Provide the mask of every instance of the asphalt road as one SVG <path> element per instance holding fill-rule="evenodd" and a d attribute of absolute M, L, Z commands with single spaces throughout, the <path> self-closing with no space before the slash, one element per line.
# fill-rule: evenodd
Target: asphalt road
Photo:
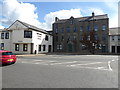
<path fill-rule="evenodd" d="M 42 56 L 35 56 L 19 57 L 18 56 L 17 61 L 15 64 L 2 67 L 2 87 L 5 88 L 118 88 L 118 56 L 102 55 L 46 55 Z"/>

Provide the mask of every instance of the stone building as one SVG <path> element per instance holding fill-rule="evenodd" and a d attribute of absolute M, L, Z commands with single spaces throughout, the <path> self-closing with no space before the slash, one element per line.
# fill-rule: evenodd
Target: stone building
<path fill-rule="evenodd" d="M 86 52 L 84 53 L 93 52 L 93 50 L 96 54 L 98 52 L 100 53 L 104 53 L 108 52 L 108 39 L 109 23 L 109 19 L 107 15 L 108 14 L 100 15 L 95 15 L 93 12 L 91 16 L 90 16 L 75 18 L 72 16 L 68 19 L 60 19 L 56 17 L 55 20 L 55 22 L 53 24 L 53 50 L 54 52 L 58 52 L 79 53 Z"/>

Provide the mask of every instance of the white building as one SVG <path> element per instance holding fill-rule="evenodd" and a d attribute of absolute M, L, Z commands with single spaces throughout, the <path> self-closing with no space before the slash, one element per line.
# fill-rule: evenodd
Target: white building
<path fill-rule="evenodd" d="M 115 27 L 117 28 L 110 28 L 109 31 L 109 39 L 110 37 L 109 41 L 110 39 L 109 43 L 110 47 L 109 46 L 110 53 L 120 53 L 120 27 Z"/>
<path fill-rule="evenodd" d="M 1 45 L 0 44 L 1 48 L 1 49 L 13 51 L 14 53 L 25 54 L 43 53 L 52 52 L 53 48 L 52 47 L 52 43 L 53 37 L 46 31 L 36 27 L 20 21 L 18 20 L 16 20 L 8 29 L 2 30 L 0 31 L 1 35 L 0 33 L 1 37 L 0 35 L 1 39 L 0 41 Z"/>

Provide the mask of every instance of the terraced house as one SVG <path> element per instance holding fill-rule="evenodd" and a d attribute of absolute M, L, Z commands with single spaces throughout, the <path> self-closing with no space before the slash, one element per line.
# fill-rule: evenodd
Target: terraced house
<path fill-rule="evenodd" d="M 46 31 L 42 29 L 38 28 L 34 26 L 18 20 L 16 20 L 9 28 L 2 30 L 0 30 L 0 49 L 3 50 L 9 50 L 15 52 L 13 53 L 24 54 L 32 54 L 52 52 L 52 36 Z"/>
<path fill-rule="evenodd" d="M 107 15 L 108 14 L 100 15 L 95 15 L 93 12 L 91 16 L 90 16 L 75 18 L 72 16 L 68 19 L 60 19 L 56 17 L 55 20 L 55 22 L 53 24 L 53 51 L 56 52 L 71 52 L 80 53 L 84 52 L 86 53 L 90 52 L 95 53 L 104 53 L 108 52 L 108 42 L 109 24 L 109 19 Z"/>

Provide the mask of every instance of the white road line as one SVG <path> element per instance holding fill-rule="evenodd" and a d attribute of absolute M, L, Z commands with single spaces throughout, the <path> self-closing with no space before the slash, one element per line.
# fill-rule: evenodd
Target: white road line
<path fill-rule="evenodd" d="M 71 62 L 63 62 L 50 64 L 50 65 L 54 65 L 63 64 L 75 63 L 78 61 L 73 61 Z"/>
<path fill-rule="evenodd" d="M 88 65 L 95 64 L 104 63 L 102 62 L 95 62 L 93 63 L 92 63 L 80 64 L 69 65 L 69 66 L 73 66 L 84 65 Z"/>
<path fill-rule="evenodd" d="M 110 71 L 112 71 L 111 64 L 110 66 L 111 62 L 112 61 L 108 61 L 108 67 Z"/>
<path fill-rule="evenodd" d="M 104 67 L 88 67 L 78 66 L 74 66 L 74 68 L 84 68 L 89 69 L 102 70 L 109 71 L 109 69 L 107 69 Z M 69 65 L 69 67 L 70 67 L 70 66 Z"/>

